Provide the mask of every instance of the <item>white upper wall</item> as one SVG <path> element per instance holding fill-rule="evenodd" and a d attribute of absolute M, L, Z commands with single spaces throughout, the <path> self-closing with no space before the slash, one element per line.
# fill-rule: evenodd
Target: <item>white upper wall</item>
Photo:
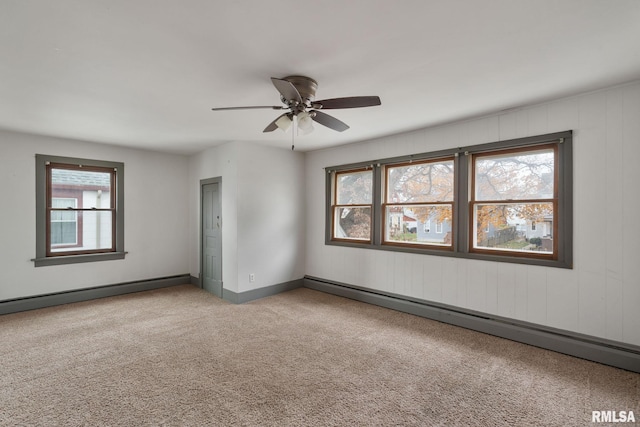
<path fill-rule="evenodd" d="M 224 289 L 238 293 L 299 279 L 304 276 L 305 222 L 304 187 L 304 154 L 284 149 L 268 147 L 246 142 L 234 142 L 211 148 L 190 158 L 189 201 L 189 231 L 190 271 L 192 276 L 200 277 L 200 180 L 222 176 L 222 272 Z M 249 273 L 254 274 L 255 282 L 249 282 Z"/>
<path fill-rule="evenodd" d="M 451 305 L 632 344 L 640 345 L 640 228 L 636 226 L 640 204 L 640 191 L 636 188 L 640 178 L 640 168 L 636 163 L 640 156 L 640 81 L 625 85 L 476 119 L 306 154 L 307 215 L 306 274 L 318 277 Z M 324 245 L 325 203 L 325 176 L 324 167 L 550 133 L 574 130 L 574 270 L 333 246 Z"/>
<path fill-rule="evenodd" d="M 274 148 L 248 143 L 241 143 L 238 147 L 239 158 L 238 183 L 238 291 L 241 292 L 298 279 L 304 277 L 304 260 L 306 224 L 304 197 L 304 154 L 281 148 Z M 255 282 L 249 283 L 249 274 L 255 274 Z"/>
<path fill-rule="evenodd" d="M 200 246 L 201 242 L 200 215 L 200 180 L 221 177 L 222 181 L 220 186 L 222 217 L 222 273 L 223 287 L 237 293 L 238 252 L 237 247 L 237 167 L 237 148 L 235 143 L 229 143 L 211 148 L 189 158 L 189 181 L 188 185 L 189 203 L 189 215 L 188 219 L 189 229 L 189 260 L 190 274 L 195 277 L 200 277 Z"/>
<path fill-rule="evenodd" d="M 0 170 L 0 193 L 2 201 L 0 212 L 0 300 L 4 300 L 118 283 L 184 274 L 188 272 L 187 194 L 184 190 L 187 185 L 187 160 L 185 156 L 164 154 L 100 144 L 4 131 L 0 131 L 0 156 L 2 163 Z M 125 250 L 129 252 L 123 260 L 117 260 L 41 267 L 35 268 L 31 259 L 35 257 L 36 234 L 35 229 L 35 154 L 41 154 L 121 162 L 125 163 Z"/>

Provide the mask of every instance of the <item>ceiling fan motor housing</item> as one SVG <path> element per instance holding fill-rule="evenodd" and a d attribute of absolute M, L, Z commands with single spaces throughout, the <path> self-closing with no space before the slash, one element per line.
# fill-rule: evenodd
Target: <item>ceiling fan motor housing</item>
<path fill-rule="evenodd" d="M 304 76 L 299 76 L 296 75 L 292 76 L 288 76 L 281 79 L 288 81 L 293 84 L 298 91 L 302 99 L 303 103 L 306 108 L 310 108 L 312 102 L 315 98 L 315 96 L 318 85 L 317 81 L 311 78 Z M 292 100 L 284 100 L 283 98 L 283 102 L 290 106 Z"/>

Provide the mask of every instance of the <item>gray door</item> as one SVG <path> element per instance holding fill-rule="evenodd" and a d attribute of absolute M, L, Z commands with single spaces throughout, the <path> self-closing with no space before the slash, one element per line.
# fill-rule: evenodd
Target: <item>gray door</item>
<path fill-rule="evenodd" d="M 201 269 L 202 287 L 206 290 L 221 298 L 222 294 L 221 229 L 221 210 L 220 183 L 218 179 L 204 181 L 201 186 L 202 192 L 201 196 L 202 204 L 202 248 Z M 219 182 L 205 183 L 215 180 Z"/>

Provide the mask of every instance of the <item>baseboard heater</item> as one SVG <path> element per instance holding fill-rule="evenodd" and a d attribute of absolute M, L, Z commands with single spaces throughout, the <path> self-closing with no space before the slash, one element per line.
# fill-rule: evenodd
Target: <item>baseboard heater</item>
<path fill-rule="evenodd" d="M 0 315 L 71 303 L 84 301 L 136 292 L 151 290 L 166 287 L 186 284 L 190 284 L 190 275 L 187 274 L 173 276 L 149 279 L 81 289 L 14 299 L 10 300 L 0 301 Z"/>
<path fill-rule="evenodd" d="M 629 344 L 612 341 L 568 331 L 500 317 L 461 308 L 374 290 L 310 276 L 304 276 L 303 286 L 312 289 L 380 306 L 504 338 L 630 371 L 640 373 L 640 347 Z"/>

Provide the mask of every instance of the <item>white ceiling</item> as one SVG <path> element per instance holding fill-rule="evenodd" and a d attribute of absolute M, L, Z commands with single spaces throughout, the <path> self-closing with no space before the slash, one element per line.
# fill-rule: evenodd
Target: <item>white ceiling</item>
<path fill-rule="evenodd" d="M 476 116 L 640 78 L 640 0 L 320 0 L 232 0 L 0 0 L 0 128 L 171 152 L 190 154 L 227 141 L 248 141 L 289 148 L 292 136 L 279 130 L 266 134 L 261 132 L 280 112 L 269 110 L 211 112 L 211 107 L 254 105 L 279 105 L 279 96 L 269 79 L 294 74 L 308 75 L 318 81 L 317 99 L 347 96 L 379 95 L 382 106 L 347 110 L 333 110 L 329 113 L 352 126 L 342 134 L 316 124 L 313 134 L 296 136 L 296 150 L 313 150 Z"/>

